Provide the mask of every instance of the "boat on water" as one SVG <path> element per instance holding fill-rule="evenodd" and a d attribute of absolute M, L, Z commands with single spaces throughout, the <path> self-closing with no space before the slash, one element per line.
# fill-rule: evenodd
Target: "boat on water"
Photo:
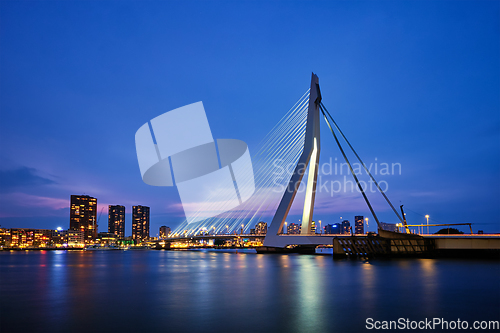
<path fill-rule="evenodd" d="M 114 245 L 104 245 L 92 244 L 94 245 L 89 245 L 84 248 L 84 250 L 89 251 L 101 251 L 118 250 L 123 250 L 125 249 Z"/>
<path fill-rule="evenodd" d="M 150 246 L 146 245 L 140 245 L 136 246 L 131 246 L 127 249 L 132 250 L 149 250 L 150 248 Z"/>

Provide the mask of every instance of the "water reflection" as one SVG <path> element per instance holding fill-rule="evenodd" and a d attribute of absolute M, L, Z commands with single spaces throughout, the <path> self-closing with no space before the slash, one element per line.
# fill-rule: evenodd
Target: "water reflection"
<path fill-rule="evenodd" d="M 419 262 L 421 267 L 420 271 L 420 275 L 422 288 L 422 292 L 425 296 L 428 301 L 428 309 L 432 312 L 436 311 L 435 304 L 437 304 L 437 298 L 439 293 L 438 286 L 438 270 L 436 266 L 436 261 L 429 259 L 420 259 Z"/>
<path fill-rule="evenodd" d="M 325 310 L 323 302 L 323 296 L 328 290 L 328 285 L 325 284 L 325 274 L 319 264 L 325 257 L 306 257 L 302 256 L 299 260 L 300 265 L 296 266 L 297 282 L 299 290 L 298 291 L 296 301 L 298 305 L 294 320 L 294 331 L 301 332 L 322 332 L 326 331 L 325 322 Z"/>
<path fill-rule="evenodd" d="M 360 280 L 361 284 L 360 286 L 361 290 L 361 296 L 363 300 L 362 305 L 366 312 L 368 313 L 374 309 L 376 300 L 376 282 L 375 269 L 372 264 L 368 261 L 360 262 L 361 266 L 360 274 L 361 274 Z"/>
<path fill-rule="evenodd" d="M 44 290 L 47 296 L 48 302 L 51 306 L 53 310 L 52 315 L 54 319 L 67 315 L 66 311 L 68 310 L 66 299 L 68 290 L 68 281 L 67 277 L 68 271 L 65 267 L 67 258 L 64 251 L 54 251 L 53 255 L 47 252 L 42 256 L 42 260 L 46 263 L 46 269 L 42 269 L 37 272 L 39 272 L 38 276 L 48 276 L 47 287 L 37 288 L 39 290 Z"/>
<path fill-rule="evenodd" d="M 497 263 L 483 262 L 420 260 L 335 261 L 327 256 L 284 255 L 263 255 L 241 252 L 228 253 L 204 251 L 137 251 L 85 252 L 49 251 L 37 252 L 0 253 L 2 329 L 9 327 L 12 331 L 83 332 L 105 331 L 150 332 L 203 332 L 210 331 L 233 332 L 357 332 L 365 330 L 364 324 L 367 317 L 383 320 L 394 320 L 400 317 L 419 318 L 423 317 L 468 318 L 499 320 L 497 310 L 500 306 L 500 270 Z"/>

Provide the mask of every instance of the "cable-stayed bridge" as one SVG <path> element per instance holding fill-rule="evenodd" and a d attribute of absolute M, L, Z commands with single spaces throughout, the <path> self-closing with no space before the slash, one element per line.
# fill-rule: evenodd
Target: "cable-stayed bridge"
<path fill-rule="evenodd" d="M 349 164 L 352 173 L 379 227 L 379 221 L 355 175 L 334 131 L 335 127 L 352 149 L 352 147 L 322 103 L 322 99 L 318 78 L 313 72 L 310 87 L 263 140 L 257 153 L 253 154 L 253 163 L 256 192 L 249 200 L 235 209 L 197 223 L 188 224 L 186 221 L 174 230 L 173 234 L 179 236 L 193 236 L 207 231 L 220 234 L 229 234 L 242 231 L 248 232 L 250 228 L 265 217 L 274 216 L 268 230 L 268 236 L 265 242 L 270 246 L 280 238 L 273 239 L 273 235 L 278 235 L 282 233 L 284 223 L 300 186 L 303 181 L 303 176 L 307 174 L 304 205 L 303 205 L 301 236 L 315 236 L 310 229 L 313 215 L 321 144 L 320 135 L 320 119 L 324 118 L 334 137 L 344 157 Z M 396 213 L 401 222 L 403 221 L 365 166 L 368 173 Z M 198 211 L 200 216 L 208 212 Z M 353 150 L 358 158 L 362 162 L 358 154 Z"/>
<path fill-rule="evenodd" d="M 223 234 L 238 232 L 242 229 L 246 232 L 265 217 L 272 216 L 289 181 L 290 176 L 293 171 L 290 167 L 296 165 L 304 147 L 304 140 L 307 121 L 309 97 L 309 89 L 282 118 L 279 122 L 261 142 L 258 151 L 252 154 L 252 160 L 256 190 L 253 196 L 237 208 L 214 217 L 206 219 L 198 223 L 183 223 L 172 232 L 174 235 L 191 236 L 207 231 Z M 206 212 L 198 211 L 201 216 Z M 280 173 L 272 172 L 279 169 Z"/>
<path fill-rule="evenodd" d="M 426 253 L 434 249 L 438 241 L 433 236 L 426 239 L 419 235 L 411 234 L 402 207 L 400 215 L 322 102 L 319 79 L 313 72 L 310 87 L 263 140 L 257 153 L 252 156 L 256 192 L 250 199 L 235 209 L 197 223 L 188 224 L 186 221 L 173 231 L 171 240 L 198 237 L 204 238 L 207 232 L 217 235 L 243 234 L 266 216 L 273 216 L 264 239 L 264 245 L 259 252 L 272 252 L 291 247 L 313 248 L 319 245 L 335 245 L 338 253 L 352 253 L 357 254 L 397 252 L 404 253 Z M 377 224 L 379 235 L 386 238 L 378 239 L 363 236 L 357 237 L 317 234 L 311 228 L 314 209 L 321 143 L 320 136 L 320 118 L 324 119 L 348 167 L 357 187 Z M 339 139 L 342 138 L 399 220 L 398 226 L 404 229 L 405 233 L 397 233 L 385 231 L 356 174 Z M 282 234 L 286 220 L 305 174 L 307 176 L 305 195 L 302 212 L 302 223 L 300 235 Z M 458 239 L 461 247 L 481 249 L 499 249 L 500 236 L 491 238 L 479 236 L 474 246 L 466 242 L 463 237 Z M 200 217 L 208 212 L 198 211 Z M 278 168 L 281 173 L 270 172 Z"/>

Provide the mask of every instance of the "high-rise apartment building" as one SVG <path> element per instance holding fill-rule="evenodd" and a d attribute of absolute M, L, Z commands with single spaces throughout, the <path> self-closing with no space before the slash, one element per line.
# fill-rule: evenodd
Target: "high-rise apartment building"
<path fill-rule="evenodd" d="M 315 234 L 316 232 L 316 226 L 315 221 L 312 221 L 310 227 L 310 234 Z"/>
<path fill-rule="evenodd" d="M 96 219 L 97 213 L 97 199 L 86 195 L 71 195 L 70 218 L 70 230 L 74 230 L 83 231 L 85 243 L 92 243 L 97 237 L 97 223 Z"/>
<path fill-rule="evenodd" d="M 137 244 L 148 239 L 150 234 L 150 208 L 146 206 L 137 205 L 139 206 L 133 206 L 132 219 L 132 238 Z"/>
<path fill-rule="evenodd" d="M 355 216 L 355 234 L 364 234 L 364 216 Z"/>
<path fill-rule="evenodd" d="M 125 207 L 120 205 L 109 205 L 108 210 L 108 233 L 112 233 L 121 239 L 125 238 Z"/>
<path fill-rule="evenodd" d="M 260 221 L 262 222 L 258 222 L 255 226 L 255 234 L 260 235 L 266 235 L 267 231 L 267 224 L 268 223 Z"/>
<path fill-rule="evenodd" d="M 160 239 L 166 238 L 171 232 L 171 228 L 167 226 L 161 226 L 159 229 L 159 235 Z"/>
<path fill-rule="evenodd" d="M 289 223 L 287 227 L 287 234 L 300 234 L 300 226 L 298 224 L 294 223 Z"/>
<path fill-rule="evenodd" d="M 351 229 L 350 222 L 348 220 L 344 220 L 341 225 L 342 227 L 342 232 L 340 233 L 345 234 L 349 234 L 351 233 Z"/>

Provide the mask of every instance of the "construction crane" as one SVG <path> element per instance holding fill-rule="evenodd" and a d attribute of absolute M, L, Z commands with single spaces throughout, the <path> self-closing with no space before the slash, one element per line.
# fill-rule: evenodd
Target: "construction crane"
<path fill-rule="evenodd" d="M 403 205 L 400 206 L 400 207 L 403 219 L 403 226 L 405 229 L 405 231 L 408 235 L 410 232 L 410 230 L 407 224 L 406 217 L 406 216 L 403 210 Z"/>

